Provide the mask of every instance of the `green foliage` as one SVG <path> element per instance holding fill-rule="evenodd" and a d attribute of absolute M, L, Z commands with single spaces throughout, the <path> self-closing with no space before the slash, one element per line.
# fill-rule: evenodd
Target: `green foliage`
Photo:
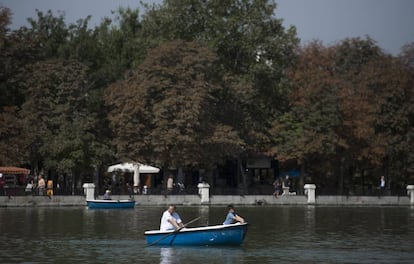
<path fill-rule="evenodd" d="M 37 9 L 37 20 L 31 18 L 27 19 L 31 26 L 27 31 L 28 36 L 36 39 L 40 47 L 41 57 L 44 58 L 54 58 L 59 57 L 65 54 L 66 45 L 61 45 L 67 42 L 69 35 L 69 31 L 64 20 L 64 14 L 61 14 L 56 18 L 50 10 L 45 14 Z"/>
<path fill-rule="evenodd" d="M 78 172 L 114 159 L 114 153 L 108 144 L 115 143 L 117 158 L 144 161 L 161 165 L 211 167 L 228 159 L 263 153 L 276 156 L 281 161 L 295 160 L 330 177 L 326 179 L 341 182 L 334 174 L 353 173 L 353 168 L 389 171 L 395 181 L 408 182 L 414 173 L 413 138 L 413 43 L 405 46 L 398 58 L 384 54 L 372 39 L 348 38 L 333 46 L 326 47 L 316 42 L 299 49 L 295 27 L 285 29 L 277 15 L 276 2 L 267 0 L 227 0 L 223 1 L 167 0 L 160 5 L 145 5 L 145 13 L 122 7 L 113 12 L 113 18 L 104 18 L 98 27 L 89 27 L 90 16 L 67 25 L 63 14 L 37 12 L 37 18 L 29 18 L 30 27 L 9 31 L 10 10 L 0 6 L 0 147 L 8 152 L 0 156 L 0 164 L 21 164 L 27 162 L 61 172 Z"/>
<path fill-rule="evenodd" d="M 246 143 L 247 150 L 257 153 L 263 151 L 269 142 L 268 130 L 271 124 L 271 120 L 286 109 L 286 92 L 288 88 L 288 80 L 285 74 L 285 69 L 293 64 L 295 60 L 294 50 L 299 42 L 296 36 L 295 27 L 285 30 L 281 20 L 275 18 L 276 4 L 272 1 L 263 0 L 247 1 L 195 1 L 191 0 L 183 1 L 170 0 L 164 2 L 163 6 L 151 8 L 144 17 L 142 24 L 144 34 L 161 42 L 168 40 L 181 39 L 201 42 L 217 53 L 221 72 L 227 75 L 231 84 L 230 91 L 234 96 L 229 103 L 233 106 L 233 110 L 237 112 L 238 132 Z"/>
<path fill-rule="evenodd" d="M 375 90 L 375 98 L 377 105 L 375 119 L 375 128 L 377 133 L 385 143 L 384 149 L 385 155 L 390 171 L 394 178 L 401 178 L 405 185 L 408 181 L 414 182 L 413 174 L 414 170 L 413 140 L 414 104 L 414 73 L 413 68 L 409 66 L 410 55 L 407 53 L 408 57 L 394 58 L 387 56 L 373 62 L 367 70 L 366 75 L 369 75 L 369 86 Z"/>
<path fill-rule="evenodd" d="M 293 83 L 289 95 L 289 110 L 282 115 L 275 119 L 270 133 L 273 135 L 271 146 L 269 150 L 270 154 L 276 155 L 277 159 L 283 163 L 293 161 L 306 167 L 308 171 L 320 171 L 329 172 L 330 168 L 329 163 L 335 160 L 336 151 L 338 147 L 345 143 L 336 134 L 340 130 L 341 116 L 339 102 L 337 95 L 338 87 L 338 81 L 334 79 L 335 66 L 332 62 L 332 50 L 324 47 L 319 43 L 315 42 L 300 50 L 298 62 L 290 72 L 290 77 Z"/>
<path fill-rule="evenodd" d="M 94 132 L 97 122 L 96 115 L 88 111 L 89 94 L 90 86 L 87 75 L 87 67 L 75 61 L 63 61 L 53 60 L 37 63 L 30 67 L 25 73 L 27 89 L 27 98 L 22 107 L 22 113 L 24 120 L 24 135 L 31 140 L 31 156 L 43 161 L 46 168 L 68 173 L 100 163 L 98 152 L 104 147 L 104 143 L 99 143 Z"/>
<path fill-rule="evenodd" d="M 173 41 L 150 51 L 145 61 L 133 72 L 127 76 L 125 81 L 118 82 L 110 87 L 107 92 L 106 101 L 111 110 L 109 114 L 112 127 L 116 133 L 115 141 L 118 148 L 118 152 L 124 159 L 128 159 L 168 164 L 175 166 L 182 165 L 201 165 L 207 166 L 214 162 L 219 162 L 221 157 L 229 155 L 237 155 L 240 149 L 233 146 L 239 144 L 240 140 L 237 134 L 231 127 L 220 122 L 213 114 L 219 111 L 217 102 L 221 99 L 215 96 L 222 88 L 218 83 L 215 68 L 217 58 L 215 54 L 199 44 L 193 42 Z M 233 147 L 233 151 L 225 146 Z"/>
<path fill-rule="evenodd" d="M 347 39 L 335 46 L 325 47 L 316 42 L 312 43 L 300 50 L 298 63 L 290 74 L 293 84 L 289 98 L 290 110 L 275 120 L 271 131 L 274 137 L 270 152 L 276 154 L 281 161 L 294 159 L 299 163 L 305 162 L 311 170 L 317 171 L 320 167 L 343 168 L 342 172 L 347 171 L 351 175 L 342 175 L 338 182 L 343 181 L 343 176 L 353 177 L 353 168 L 363 169 L 381 166 L 385 163 L 408 176 L 412 167 L 409 138 L 412 119 L 412 69 L 405 67 L 402 61 L 409 66 L 408 59 L 398 60 L 382 53 L 378 47 L 374 45 L 371 39 Z M 329 168 L 322 173 L 329 174 Z M 399 143 L 404 142 L 404 147 Z"/>
<path fill-rule="evenodd" d="M 17 107 L 11 106 L 0 107 L 0 149 L 4 150 L 0 152 L 0 166 L 4 166 L 17 165 L 27 162 L 28 156 L 22 147 L 28 144 L 27 140 L 21 136 L 22 124 L 20 121 L 20 116 Z"/>
<path fill-rule="evenodd" d="M 101 24 L 96 28 L 95 32 L 97 40 L 95 44 L 99 47 L 100 52 L 101 66 L 98 73 L 100 77 L 106 80 L 105 85 L 122 78 L 125 71 L 137 66 L 144 59 L 146 52 L 145 42 L 143 38 L 141 38 L 141 24 L 138 18 L 139 14 L 138 10 L 125 9 L 121 8 L 115 13 L 117 17 L 113 20 L 105 18 Z"/>

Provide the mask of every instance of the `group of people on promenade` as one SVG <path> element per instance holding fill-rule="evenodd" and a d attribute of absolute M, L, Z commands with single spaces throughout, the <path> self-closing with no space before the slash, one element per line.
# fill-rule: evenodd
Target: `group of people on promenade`
<path fill-rule="evenodd" d="M 160 225 L 160 230 L 163 231 L 174 230 L 178 230 L 184 227 L 186 227 L 185 226 L 179 215 L 176 211 L 176 206 L 174 205 L 169 205 L 168 209 L 162 214 Z M 245 221 L 241 216 L 237 214 L 233 206 L 234 205 L 228 205 L 227 208 L 227 213 L 224 223 L 223 221 L 223 225 L 227 225 L 239 222 L 244 223 Z"/>
<path fill-rule="evenodd" d="M 284 179 L 282 181 L 282 178 L 278 178 L 273 182 L 274 190 L 273 196 L 274 195 L 277 199 L 281 194 L 282 196 L 285 194 L 284 190 L 290 190 L 291 184 L 290 180 L 289 175 L 286 175 Z"/>
<path fill-rule="evenodd" d="M 32 194 L 37 191 L 37 194 L 40 196 L 46 195 L 50 197 L 53 196 L 53 181 L 50 179 L 46 182 L 42 175 L 37 176 L 37 184 L 35 180 L 36 179 L 29 179 L 25 188 L 25 192 L 28 194 Z"/>

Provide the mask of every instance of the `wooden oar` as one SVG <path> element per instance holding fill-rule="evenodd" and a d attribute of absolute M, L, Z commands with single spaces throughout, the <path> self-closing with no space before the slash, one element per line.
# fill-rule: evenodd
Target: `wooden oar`
<path fill-rule="evenodd" d="M 147 247 L 152 246 L 163 240 L 168 237 L 178 233 L 181 230 L 186 227 L 190 224 L 196 221 L 202 217 L 200 216 L 192 220 L 180 227 L 175 230 L 175 231 L 165 235 L 159 239 L 148 245 L 149 246 Z"/>

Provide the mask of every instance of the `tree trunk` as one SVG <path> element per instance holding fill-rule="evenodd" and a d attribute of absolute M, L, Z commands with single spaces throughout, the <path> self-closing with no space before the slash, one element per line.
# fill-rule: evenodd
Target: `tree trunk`
<path fill-rule="evenodd" d="M 94 180 L 95 188 L 96 191 L 95 194 L 96 197 L 99 192 L 100 194 L 100 190 L 99 186 L 100 180 L 99 181 L 100 175 L 100 166 L 96 165 L 94 165 Z"/>
<path fill-rule="evenodd" d="M 240 194 L 244 195 L 247 194 L 247 185 L 246 174 L 242 164 L 241 158 L 239 157 L 238 156 L 237 161 L 239 169 L 240 176 L 242 184 L 242 188 L 241 189 L 242 193 Z"/>
<path fill-rule="evenodd" d="M 361 170 L 360 174 L 361 173 L 362 189 L 362 194 L 364 195 L 366 194 L 365 185 L 365 179 L 364 172 L 365 172 L 362 168 Z"/>
<path fill-rule="evenodd" d="M 76 181 L 75 175 L 72 171 L 71 173 L 72 181 L 72 195 L 75 195 L 75 190 L 76 184 L 75 179 Z"/>
<path fill-rule="evenodd" d="M 343 195 L 343 189 L 344 185 L 343 187 L 344 179 L 344 167 L 345 159 L 343 156 L 340 160 L 340 165 L 339 178 L 338 187 L 340 196 L 341 195 Z"/>
<path fill-rule="evenodd" d="M 304 193 L 303 190 L 304 186 L 305 170 L 305 163 L 304 159 L 301 160 L 300 169 L 299 186 L 298 191 L 297 189 L 298 193 L 298 194 L 302 194 Z"/>
<path fill-rule="evenodd" d="M 169 167 L 169 165 L 165 163 L 164 165 L 163 163 L 163 178 L 162 183 L 161 192 L 165 192 L 163 193 L 167 194 L 167 181 L 169 174 L 168 165 Z"/>

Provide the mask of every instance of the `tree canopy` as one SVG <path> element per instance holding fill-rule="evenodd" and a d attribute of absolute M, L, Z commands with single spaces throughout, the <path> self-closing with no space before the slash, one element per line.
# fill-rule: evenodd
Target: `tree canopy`
<path fill-rule="evenodd" d="M 278 16 L 276 2 L 268 0 L 184 1 L 166 0 L 160 5 L 145 6 L 144 11 L 121 7 L 95 27 L 89 25 L 91 17 L 81 18 L 76 23 L 66 24 L 64 15 L 37 11 L 37 17 L 28 19 L 30 25 L 13 31 L 9 29 L 11 14 L 9 9 L 0 6 L 0 147 L 8 151 L 0 154 L 0 164 L 26 165 L 60 173 L 77 174 L 119 160 L 137 160 L 157 165 L 178 167 L 188 165 L 211 168 L 227 161 L 265 154 L 286 164 L 292 161 L 319 181 L 329 182 L 340 189 L 349 188 L 363 175 L 387 174 L 389 184 L 405 184 L 413 180 L 414 170 L 413 141 L 413 44 L 407 43 L 398 57 L 384 53 L 370 37 L 345 39 L 333 45 L 325 46 L 316 41 L 300 47 L 295 27 L 285 28 Z"/>
<path fill-rule="evenodd" d="M 212 51 L 195 42 L 173 41 L 162 45 L 150 51 L 146 59 L 136 70 L 129 73 L 125 80 L 113 84 L 107 91 L 106 101 L 111 110 L 109 114 L 112 127 L 116 133 L 115 137 L 119 154 L 126 158 L 176 166 L 181 165 L 211 165 L 220 161 L 227 155 L 231 157 L 241 151 L 238 145 L 243 143 L 235 130 L 217 115 L 221 110 L 221 106 L 225 99 L 221 97 L 224 93 L 221 79 L 216 69 L 217 57 Z"/>

